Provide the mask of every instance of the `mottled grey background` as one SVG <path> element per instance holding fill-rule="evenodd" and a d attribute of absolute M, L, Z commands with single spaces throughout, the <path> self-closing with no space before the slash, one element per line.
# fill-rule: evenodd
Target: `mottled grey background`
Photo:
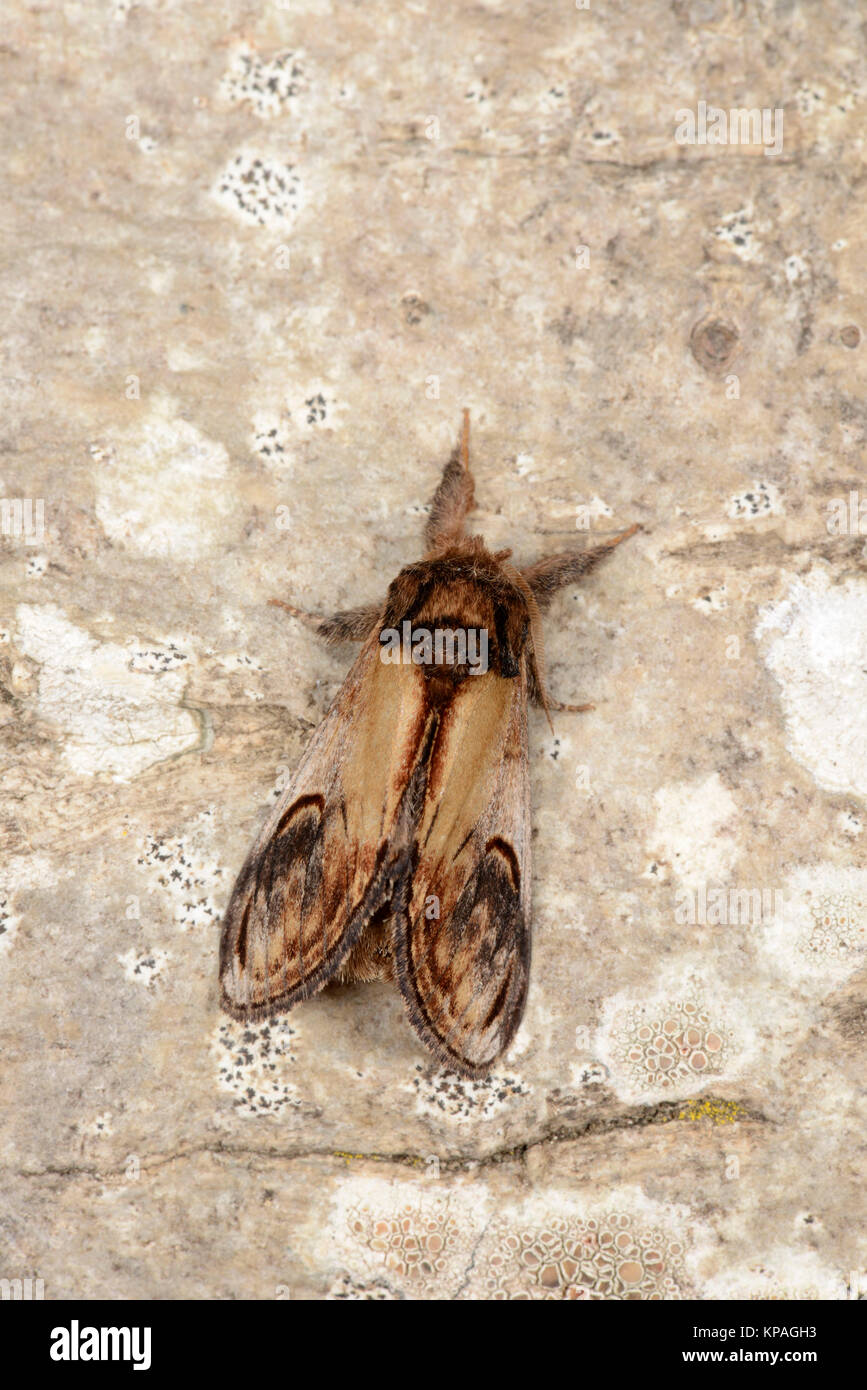
<path fill-rule="evenodd" d="M 10 0 L 4 10 L 0 120 L 4 134 L 2 293 L 2 731 L 0 1277 L 44 1279 L 45 1297 L 854 1297 L 867 1286 L 863 1214 L 867 772 L 863 195 L 867 48 L 859 6 L 836 3 L 497 3 L 74 4 L 40 9 Z M 247 845 L 350 664 L 352 650 L 326 650 L 269 597 L 324 611 L 375 597 L 403 561 L 418 557 L 424 510 L 467 405 L 472 411 L 479 531 L 523 559 L 639 520 L 645 528 L 582 588 L 561 595 L 545 622 L 552 693 L 596 711 L 531 722 L 535 847 L 533 976 L 525 1026 L 495 1077 L 470 1085 L 433 1067 L 387 986 L 330 991 L 273 1025 L 245 1030 L 218 1014 L 215 970 L 220 916 Z M 677 124 L 700 103 L 784 112 L 783 145 L 678 143 Z"/>

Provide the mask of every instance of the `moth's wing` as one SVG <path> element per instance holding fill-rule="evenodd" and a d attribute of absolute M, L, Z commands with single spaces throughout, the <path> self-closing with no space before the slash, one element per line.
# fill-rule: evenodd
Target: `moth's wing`
<path fill-rule="evenodd" d="M 287 1008 L 316 992 L 334 975 L 367 924 L 388 905 L 395 871 L 394 822 L 409 776 L 417 761 L 425 722 L 419 708 L 419 682 L 416 668 L 382 663 L 377 632 L 365 644 L 331 708 L 315 734 L 296 773 L 253 846 L 237 880 L 224 918 L 220 956 L 222 1005 L 236 1017 L 255 1018 Z"/>
<path fill-rule="evenodd" d="M 416 862 L 407 906 L 394 917 L 394 946 L 396 974 L 412 1025 L 428 1047 L 446 1066 L 470 1076 L 483 1076 L 511 1042 L 523 1013 L 529 975 L 530 951 L 530 846 L 526 662 L 522 661 L 518 677 L 507 679 L 491 672 L 465 679 L 442 716 L 428 762 L 427 794 L 416 834 Z"/>

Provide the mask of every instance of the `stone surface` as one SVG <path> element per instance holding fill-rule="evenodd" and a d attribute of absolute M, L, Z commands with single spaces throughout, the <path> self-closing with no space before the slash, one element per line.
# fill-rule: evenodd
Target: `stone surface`
<path fill-rule="evenodd" d="M 479 4 L 71 4 L 44 9 L 6 5 L 0 98 L 4 131 L 2 451 L 2 741 L 0 1276 L 44 1278 L 46 1297 L 367 1298 L 851 1296 L 867 1286 L 863 1224 L 867 761 L 863 198 L 867 58 L 858 6 L 785 3 Z M 419 557 L 424 510 L 467 404 L 472 412 L 479 531 L 523 559 L 638 520 L 646 528 L 587 583 L 559 597 L 546 622 L 550 686 L 560 700 L 593 700 L 595 711 L 530 724 L 535 840 L 532 992 L 518 1041 L 489 1082 L 466 1083 L 431 1064 L 386 985 L 331 990 L 275 1023 L 246 1030 L 218 1013 L 215 963 L 221 913 L 248 844 L 349 666 L 351 649 L 326 650 L 269 597 L 324 611 L 375 598 L 403 561 Z M 679 144 L 677 123 L 700 103 L 784 111 L 784 146 Z"/>

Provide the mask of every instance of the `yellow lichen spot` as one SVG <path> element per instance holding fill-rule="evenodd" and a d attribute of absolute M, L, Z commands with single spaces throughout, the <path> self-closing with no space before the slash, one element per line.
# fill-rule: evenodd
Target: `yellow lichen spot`
<path fill-rule="evenodd" d="M 738 1102 L 725 1100 L 703 1099 L 688 1102 L 685 1108 L 681 1110 L 678 1117 L 680 1120 L 695 1121 L 706 1119 L 715 1125 L 735 1124 L 738 1120 L 746 1117 L 747 1112 Z"/>

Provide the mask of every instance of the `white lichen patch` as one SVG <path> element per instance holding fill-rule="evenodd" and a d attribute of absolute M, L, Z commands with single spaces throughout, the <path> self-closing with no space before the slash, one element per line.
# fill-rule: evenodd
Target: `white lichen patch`
<path fill-rule="evenodd" d="M 165 349 L 166 364 L 172 373 L 194 372 L 207 370 L 209 363 L 208 357 L 204 352 L 191 349 L 186 343 L 167 343 Z"/>
<path fill-rule="evenodd" d="M 266 669 L 256 658 L 245 652 L 235 652 L 221 653 L 216 658 L 219 666 L 227 672 L 263 673 Z"/>
<path fill-rule="evenodd" d="M 248 1117 L 277 1116 L 300 1105 L 297 1089 L 291 1078 L 291 1069 L 296 1060 L 297 1031 L 285 1018 L 276 1018 L 256 1023 L 243 1023 L 233 1020 L 225 1020 L 219 1024 L 212 1038 L 211 1050 L 217 1061 L 218 1084 L 233 1095 L 235 1110 Z"/>
<path fill-rule="evenodd" d="M 489 1119 L 511 1107 L 521 1098 L 531 1093 L 531 1088 L 517 1077 L 504 1074 L 492 1074 L 482 1079 L 468 1079 L 447 1070 L 431 1071 L 418 1064 L 410 1088 L 416 1095 L 416 1110 L 419 1115 L 442 1116 L 460 1122 L 478 1119 Z"/>
<path fill-rule="evenodd" d="M 401 1283 L 429 1285 L 445 1272 L 448 1252 L 459 1234 L 456 1218 L 447 1210 L 424 1213 L 414 1204 L 407 1204 L 395 1210 L 376 1211 L 361 1203 L 351 1211 L 349 1225 L 352 1232 L 373 1256 L 381 1256 L 383 1266 Z"/>
<path fill-rule="evenodd" d="M 701 1294 L 702 1299 L 726 1301 L 742 1299 L 768 1301 L 812 1300 L 841 1300 L 852 1296 L 847 1286 L 847 1276 L 827 1266 L 813 1250 L 789 1246 L 774 1246 L 759 1260 L 746 1264 L 739 1264 L 712 1276 L 702 1285 Z M 809 1326 L 809 1318 L 804 1318 L 799 1321 Z"/>
<path fill-rule="evenodd" d="M 535 95 L 533 103 L 542 115 L 553 115 L 572 110 L 566 85 L 552 84 L 539 90 Z"/>
<path fill-rule="evenodd" d="M 794 253 L 787 257 L 784 263 L 784 271 L 788 284 L 803 284 L 810 279 L 810 270 L 809 261 L 803 256 Z"/>
<path fill-rule="evenodd" d="M 681 1233 L 682 1219 L 678 1213 L 648 1203 L 637 1194 L 635 1202 L 629 1202 L 630 1193 L 623 1189 L 624 1207 L 614 1209 L 606 1204 L 594 1210 L 578 1202 L 566 1192 L 543 1193 L 512 1209 L 501 1209 L 482 1236 L 462 1298 L 508 1301 L 673 1300 L 689 1294 L 685 1264 L 686 1240 Z"/>
<path fill-rule="evenodd" d="M 189 655 L 170 641 L 164 645 L 143 645 L 137 642 L 129 643 L 130 653 L 129 670 L 151 673 L 159 673 L 180 668 L 189 661 Z"/>
<path fill-rule="evenodd" d="M 247 224 L 286 228 L 294 222 L 305 201 L 301 175 L 295 165 L 262 153 L 244 150 L 237 154 L 221 172 L 212 190 L 217 201 Z"/>
<path fill-rule="evenodd" d="M 296 106 L 295 100 L 306 88 L 304 55 L 301 51 L 285 50 L 266 60 L 247 45 L 242 45 L 233 56 L 229 67 L 220 82 L 220 94 L 229 104 L 247 106 L 256 115 L 264 119 L 272 118 Z"/>
<path fill-rule="evenodd" d="M 391 1301 L 400 1300 L 403 1296 L 393 1290 L 387 1282 L 382 1280 L 365 1283 L 357 1281 L 344 1274 L 337 1277 L 332 1283 L 326 1296 L 326 1301 Z"/>
<path fill-rule="evenodd" d="M 845 810 L 838 815 L 837 820 L 837 824 L 842 833 L 853 838 L 860 836 L 863 832 L 864 824 L 863 819 L 851 811 Z"/>
<path fill-rule="evenodd" d="M 202 813 L 183 836 L 147 835 L 136 863 L 150 873 L 151 879 L 168 897 L 175 925 L 183 931 L 212 926 L 222 918 L 221 902 L 223 897 L 225 880 L 224 871 L 213 849 L 213 815 L 209 810 Z"/>
<path fill-rule="evenodd" d="M 115 435 L 110 443 L 90 449 L 95 462 L 96 515 L 107 537 L 116 544 L 141 554 L 193 561 L 226 541 L 226 518 L 240 514 L 240 503 L 225 446 L 210 439 L 189 422 L 174 415 L 172 403 L 160 397 L 138 414 L 135 428 Z"/>
<path fill-rule="evenodd" d="M 347 409 L 346 405 L 340 402 L 332 389 L 323 382 L 310 382 L 306 387 L 294 393 L 289 405 L 291 418 L 297 430 L 302 434 L 309 434 L 321 428 L 335 429 L 341 426 L 341 417 Z"/>
<path fill-rule="evenodd" d="M 464 91 L 464 100 L 467 110 L 472 112 L 473 123 L 481 137 L 490 137 L 495 133 L 492 123 L 495 107 L 496 91 L 485 74 L 471 77 Z"/>
<path fill-rule="evenodd" d="M 561 739 L 558 735 L 546 732 L 541 740 L 539 756 L 556 763 L 560 761 L 561 755 L 566 751 L 569 740 L 565 737 Z"/>
<path fill-rule="evenodd" d="M 729 499 L 726 510 L 728 516 L 734 518 L 754 519 L 783 513 L 783 506 L 779 491 L 773 484 L 762 480 L 752 482 L 749 488 Z"/>
<path fill-rule="evenodd" d="M 698 989 L 693 988 L 687 997 L 631 1001 L 623 1005 L 620 999 L 609 1001 L 608 1017 L 598 1040 L 598 1052 L 606 1059 L 617 1082 L 619 1095 L 643 1095 L 690 1094 L 706 1085 L 709 1079 L 724 1075 L 733 1050 L 733 1031 L 719 1015 L 719 1006 L 711 1007 Z"/>
<path fill-rule="evenodd" d="M 691 606 L 700 613 L 709 614 L 719 612 L 728 608 L 727 591 L 725 583 L 717 588 L 708 590 L 699 597 L 691 601 Z"/>
<path fill-rule="evenodd" d="M 602 1063 L 593 1060 L 571 1063 L 570 1078 L 572 1090 L 579 1093 L 584 1089 L 603 1085 L 607 1082 L 609 1075 L 609 1069 Z"/>
<path fill-rule="evenodd" d="M 58 883 L 59 873 L 57 862 L 42 853 L 31 853 L 20 856 L 7 856 L 2 867 L 2 880 L 0 884 L 0 956 L 9 951 L 16 937 L 23 916 L 15 900 L 20 892 L 39 888 L 43 889 L 54 886 Z M 66 877 L 74 877 L 75 869 L 66 868 Z"/>
<path fill-rule="evenodd" d="M 79 1122 L 77 1126 L 78 1133 L 84 1138 L 104 1138 L 113 1135 L 113 1112 L 106 1111 L 96 1115 L 93 1119 Z"/>
<path fill-rule="evenodd" d="M 384 1283 L 400 1296 L 438 1300 L 453 1298 L 464 1280 L 472 1258 L 472 1252 L 484 1224 L 489 1196 L 481 1183 L 475 1182 L 471 1189 L 442 1187 L 428 1164 L 414 1181 L 392 1181 L 372 1178 L 351 1180 L 343 1184 L 336 1195 L 332 1216 L 321 1238 L 323 1258 L 333 1264 L 337 1256 L 340 1274 L 363 1286 Z"/>
<path fill-rule="evenodd" d="M 761 243 L 756 235 L 753 223 L 753 209 L 748 206 L 724 215 L 713 231 L 715 238 L 724 244 L 743 261 L 752 261 L 757 257 L 761 249 Z"/>
<path fill-rule="evenodd" d="M 166 951 L 158 948 L 143 952 L 132 948 L 122 955 L 118 955 L 117 959 L 123 969 L 125 977 L 131 982 L 151 988 L 170 960 L 170 954 Z"/>
<path fill-rule="evenodd" d="M 10 949 L 15 938 L 20 921 L 19 917 L 14 914 L 10 893 L 0 890 L 0 956 Z"/>
<path fill-rule="evenodd" d="M 811 906 L 813 929 L 807 942 L 803 948 L 806 952 L 818 953 L 838 959 L 851 960 L 859 954 L 863 957 L 867 948 L 867 884 L 857 895 L 845 891 L 822 894 Z"/>
<path fill-rule="evenodd" d="M 40 713 L 57 724 L 63 735 L 63 758 L 71 769 L 82 776 L 106 773 L 121 781 L 129 780 L 149 766 L 197 746 L 200 735 L 198 723 L 190 712 L 180 707 L 185 679 L 181 672 L 167 671 L 158 676 L 131 669 L 129 648 L 115 643 L 100 643 L 69 621 L 59 608 L 52 606 L 20 605 L 17 611 L 19 650 L 39 664 L 38 703 Z"/>
<path fill-rule="evenodd" d="M 826 88 L 820 83 L 810 83 L 804 82 L 796 93 L 795 98 L 798 113 L 803 116 L 810 116 L 823 109 L 826 103 Z"/>
<path fill-rule="evenodd" d="M 203 653 L 206 657 L 211 658 L 222 671 L 230 675 L 241 675 L 253 677 L 251 683 L 243 687 L 243 697 L 252 701 L 262 701 L 265 693 L 260 683 L 256 682 L 255 677 L 265 673 L 266 669 L 256 658 L 243 651 L 233 651 L 218 653 L 209 648 Z"/>
<path fill-rule="evenodd" d="M 26 562 L 25 571 L 25 579 L 37 579 L 42 577 L 46 573 L 48 566 L 48 558 L 46 554 L 39 554 L 31 555 Z"/>
<path fill-rule="evenodd" d="M 272 411 L 257 411 L 253 416 L 251 438 L 251 450 L 269 467 L 278 470 L 291 465 L 294 461 L 291 420 L 284 412 L 276 413 Z"/>
<path fill-rule="evenodd" d="M 660 788 L 655 795 L 656 817 L 648 848 L 654 860 L 660 860 L 669 865 L 672 873 L 683 883 L 726 882 L 740 851 L 736 838 L 737 808 L 734 798 L 716 772 L 700 783 L 683 783 Z"/>
<path fill-rule="evenodd" d="M 765 645 L 764 660 L 779 684 L 786 725 L 787 745 L 794 758 L 809 770 L 820 786 L 867 797 L 867 719 L 863 716 L 867 702 L 867 581 L 853 577 L 835 586 L 825 569 L 816 568 L 804 579 L 793 579 L 786 598 L 761 610 L 755 637 L 771 639 Z"/>
<path fill-rule="evenodd" d="M 616 131 L 604 126 L 597 125 L 589 134 L 584 134 L 583 138 L 591 142 L 598 147 L 602 147 L 614 144 L 620 142 L 621 138 L 620 134 Z"/>
<path fill-rule="evenodd" d="M 612 518 L 614 514 L 613 509 L 598 496 L 594 495 L 588 503 L 580 503 L 574 508 L 575 514 L 574 523 L 576 530 L 582 533 L 582 539 L 588 546 L 592 544 L 592 539 L 585 534 L 602 523 L 603 530 L 606 520 Z"/>
<path fill-rule="evenodd" d="M 762 946 L 769 959 L 795 983 L 824 995 L 831 981 L 842 980 L 864 964 L 867 953 L 867 869 L 826 864 L 799 867 L 786 881 L 780 909 L 766 925 L 761 935 Z"/>

